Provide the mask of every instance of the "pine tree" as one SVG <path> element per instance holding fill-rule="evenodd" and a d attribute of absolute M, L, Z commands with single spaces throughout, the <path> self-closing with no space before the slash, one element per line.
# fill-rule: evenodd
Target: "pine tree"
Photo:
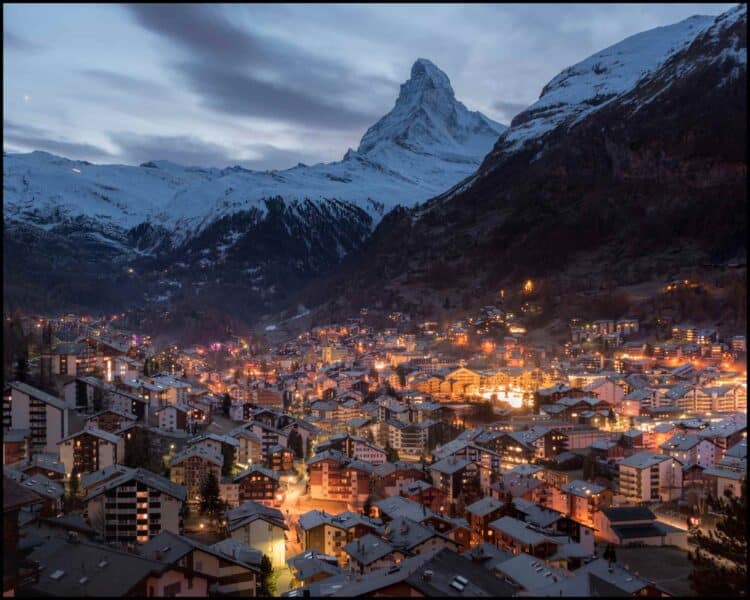
<path fill-rule="evenodd" d="M 225 417 L 229 417 L 230 410 L 232 401 L 231 396 L 227 393 L 225 393 L 222 399 L 222 409 Z"/>
<path fill-rule="evenodd" d="M 205 479 L 201 488 L 200 499 L 200 512 L 207 515 L 213 519 L 219 514 L 221 507 L 219 483 L 213 471 L 210 471 L 208 475 Z"/>
<path fill-rule="evenodd" d="M 222 467 L 222 475 L 227 476 L 231 475 L 234 467 L 234 461 L 235 453 L 234 449 L 231 445 L 222 443 L 221 446 L 222 455 L 224 460 Z"/>
<path fill-rule="evenodd" d="M 292 430 L 289 435 L 287 444 L 288 448 L 294 452 L 296 458 L 301 459 L 303 456 L 303 442 L 302 437 L 297 430 Z"/>
<path fill-rule="evenodd" d="M 278 575 L 274 572 L 270 558 L 265 554 L 263 554 L 260 566 L 260 575 L 261 583 L 259 592 L 259 596 L 264 597 L 270 597 L 275 596 L 276 592 Z"/>
<path fill-rule="evenodd" d="M 392 448 L 388 442 L 385 447 L 386 456 L 386 460 L 391 463 L 400 461 L 400 458 L 397 450 Z"/>
<path fill-rule="evenodd" d="M 719 509 L 721 517 L 714 530 L 709 531 L 708 535 L 695 528 L 692 533 L 697 550 L 688 554 L 694 570 L 688 577 L 694 591 L 700 596 L 728 597 L 744 595 L 747 585 L 747 539 L 746 535 L 747 517 L 747 479 L 742 482 L 741 495 L 739 499 L 730 492 L 726 493 L 727 500 Z"/>
<path fill-rule="evenodd" d="M 26 353 L 18 356 L 15 367 L 14 372 L 14 379 L 21 382 L 27 382 L 29 378 L 29 365 Z"/>

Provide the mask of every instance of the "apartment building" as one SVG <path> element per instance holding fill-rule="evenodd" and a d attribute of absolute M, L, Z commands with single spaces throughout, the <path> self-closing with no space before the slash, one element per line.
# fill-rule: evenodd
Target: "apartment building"
<path fill-rule="evenodd" d="M 164 531 L 180 534 L 183 527 L 183 507 L 186 500 L 186 488 L 143 468 L 134 469 L 118 465 L 116 467 L 99 471 L 88 476 L 86 482 L 88 492 L 85 497 L 87 519 L 91 525 L 109 541 L 132 542 L 144 542 Z"/>
<path fill-rule="evenodd" d="M 299 524 L 304 536 L 303 544 L 306 551 L 316 550 L 336 558 L 340 566 L 345 566 L 349 560 L 343 546 L 370 533 L 383 533 L 383 526 L 377 524 L 371 519 L 356 513 L 347 511 L 337 515 L 330 514 L 319 510 L 312 510 L 300 516 Z"/>
<path fill-rule="evenodd" d="M 618 493 L 633 502 L 661 501 L 666 502 L 680 498 L 682 493 L 682 465 L 674 458 L 668 455 L 649 452 L 640 452 L 622 460 L 618 466 Z"/>
<path fill-rule="evenodd" d="M 659 446 L 663 454 L 673 457 L 680 462 L 683 466 L 692 465 L 699 465 L 705 467 L 709 466 L 715 462 L 717 449 L 713 442 L 698 435 L 691 435 L 677 434 Z"/>
<path fill-rule="evenodd" d="M 329 450 L 317 454 L 310 459 L 307 464 L 309 479 L 309 495 L 311 499 L 336 500 L 345 501 L 357 506 L 363 506 L 370 492 L 370 483 L 374 467 L 370 464 L 363 461 L 353 460 L 342 453 L 334 450 Z"/>
<path fill-rule="evenodd" d="M 386 460 L 386 453 L 384 449 L 358 436 L 343 433 L 331 436 L 329 439 L 317 446 L 316 452 L 322 452 L 326 450 L 336 450 L 345 454 L 351 458 L 365 461 L 375 465 L 383 464 Z"/>
<path fill-rule="evenodd" d="M 263 462 L 262 445 L 261 438 L 257 435 L 244 427 L 240 427 L 227 434 L 239 442 L 236 453 L 237 464 L 243 467 Z"/>
<path fill-rule="evenodd" d="M 66 477 L 70 477 L 74 471 L 80 474 L 90 473 L 113 465 L 124 459 L 124 440 L 120 436 L 92 427 L 90 427 L 64 438 L 58 443 L 60 459 L 65 467 Z"/>
<path fill-rule="evenodd" d="M 221 471 L 224 459 L 222 455 L 200 446 L 192 446 L 175 455 L 170 462 L 170 478 L 172 482 L 185 486 L 187 490 L 187 504 L 197 504 L 200 500 L 201 486 L 212 471 L 218 483 L 221 478 Z"/>
<path fill-rule="evenodd" d="M 431 427 L 436 424 L 430 419 L 426 419 L 419 423 L 406 423 L 396 420 L 391 420 L 387 421 L 389 445 L 400 453 L 412 456 L 419 456 L 425 453 L 429 448 L 430 433 Z"/>
<path fill-rule="evenodd" d="M 30 433 L 29 445 L 31 454 L 39 452 L 56 454 L 58 450 L 57 446 L 58 442 L 69 434 L 70 407 L 61 399 L 51 395 L 28 384 L 20 382 L 10 382 L 8 385 L 11 391 L 9 407 L 6 402 L 3 407 L 8 409 L 10 413 L 8 427 L 14 429 L 27 429 Z"/>

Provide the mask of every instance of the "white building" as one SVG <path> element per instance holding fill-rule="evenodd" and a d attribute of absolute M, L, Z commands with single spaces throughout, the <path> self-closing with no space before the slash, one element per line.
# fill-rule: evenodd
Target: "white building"
<path fill-rule="evenodd" d="M 240 542 L 265 554 L 270 558 L 273 568 L 282 568 L 286 567 L 285 546 L 285 532 L 289 529 L 280 510 L 262 505 L 255 502 L 246 502 L 227 512 L 227 531 L 231 539 Z"/>
<path fill-rule="evenodd" d="M 28 384 L 19 382 L 11 382 L 7 385 L 11 388 L 10 407 L 4 402 L 4 410 L 10 410 L 10 421 L 7 426 L 12 429 L 22 429 L 30 431 L 30 451 L 32 455 L 38 452 L 57 454 L 58 450 L 57 446 L 58 442 L 69 434 L 69 405 L 59 398 L 51 395 Z M 4 423 L 8 420 L 4 414 Z"/>
<path fill-rule="evenodd" d="M 123 460 L 125 452 L 124 440 L 119 436 L 94 427 L 90 427 L 70 435 L 58 442 L 60 461 L 64 464 L 66 476 L 70 477 L 74 470 L 80 474 L 88 473 L 109 467 Z"/>
<path fill-rule="evenodd" d="M 661 445 L 660 448 L 664 454 L 673 457 L 683 465 L 697 464 L 706 467 L 714 463 L 716 459 L 716 447 L 714 443 L 697 435 L 691 435 L 677 434 Z"/>
<path fill-rule="evenodd" d="M 661 501 L 665 502 L 681 498 L 682 491 L 682 466 L 679 461 L 668 455 L 649 452 L 640 452 L 622 460 L 618 465 L 619 475 L 619 493 L 627 499 L 633 502 Z"/>

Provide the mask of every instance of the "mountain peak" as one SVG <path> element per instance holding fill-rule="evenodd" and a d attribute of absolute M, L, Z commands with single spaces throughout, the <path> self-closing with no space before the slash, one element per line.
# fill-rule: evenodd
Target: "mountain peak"
<path fill-rule="evenodd" d="M 453 97 L 454 93 L 448 76 L 433 63 L 427 59 L 423 58 L 418 58 L 411 68 L 410 79 L 402 85 L 401 90 L 402 94 L 406 91 L 429 89 L 439 89 L 444 90 Z"/>
<path fill-rule="evenodd" d="M 443 156 L 452 160 L 475 160 L 488 152 L 505 126 L 494 122 L 478 112 L 471 112 L 456 98 L 448 76 L 432 62 L 424 58 L 419 58 L 413 63 L 409 79 L 401 85 L 399 95 L 392 110 L 366 131 L 356 152 L 375 158 L 375 154 L 382 154 L 396 147 L 423 155 Z"/>

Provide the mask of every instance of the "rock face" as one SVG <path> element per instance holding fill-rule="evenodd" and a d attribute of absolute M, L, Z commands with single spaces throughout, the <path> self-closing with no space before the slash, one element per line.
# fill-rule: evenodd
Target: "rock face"
<path fill-rule="evenodd" d="M 565 118 L 545 117 L 533 106 L 514 120 L 476 174 L 449 192 L 413 209 L 395 210 L 381 222 L 361 252 L 359 262 L 353 255 L 338 282 L 323 283 L 329 297 L 344 293 L 344 285 L 356 291 L 349 306 L 340 307 L 342 313 L 360 304 L 373 304 L 372 298 L 428 315 L 449 295 L 472 299 L 532 276 L 567 282 L 580 290 L 606 282 L 629 284 L 667 275 L 678 269 L 731 260 L 746 255 L 746 32 L 746 7 L 740 6 L 705 24 L 703 19 L 689 19 L 679 26 L 680 32 L 692 26 L 696 36 L 687 42 L 681 33 L 679 47 L 635 82 L 593 109 L 565 106 Z M 543 135 L 524 137 L 516 132 L 537 118 L 553 118 Z M 581 72 L 579 68 L 565 70 L 546 87 L 542 100 L 564 83 Z M 326 300 L 321 291 L 310 288 L 305 305 Z M 524 141 L 511 148 L 512 140 Z M 590 98 L 594 92 L 577 96 Z"/>
<path fill-rule="evenodd" d="M 180 166 L 166 161 L 150 161 L 139 166 L 95 165 L 38 152 L 22 155 L 4 155 L 5 304 L 46 310 L 71 308 L 117 309 L 144 302 L 167 303 L 212 293 L 209 288 L 218 286 L 217 299 L 226 298 L 230 290 L 247 319 L 282 302 L 307 281 L 334 267 L 347 254 L 359 247 L 383 214 L 398 204 L 409 206 L 439 194 L 474 172 L 505 127 L 467 108 L 456 99 L 447 76 L 427 59 L 418 59 L 391 112 L 366 132 L 357 151 L 349 150 L 342 161 L 261 173 L 233 166 L 223 169 Z M 112 286 L 121 288 L 127 280 L 129 296 L 120 295 Z M 31 255 L 23 249 L 32 243 Z"/>

